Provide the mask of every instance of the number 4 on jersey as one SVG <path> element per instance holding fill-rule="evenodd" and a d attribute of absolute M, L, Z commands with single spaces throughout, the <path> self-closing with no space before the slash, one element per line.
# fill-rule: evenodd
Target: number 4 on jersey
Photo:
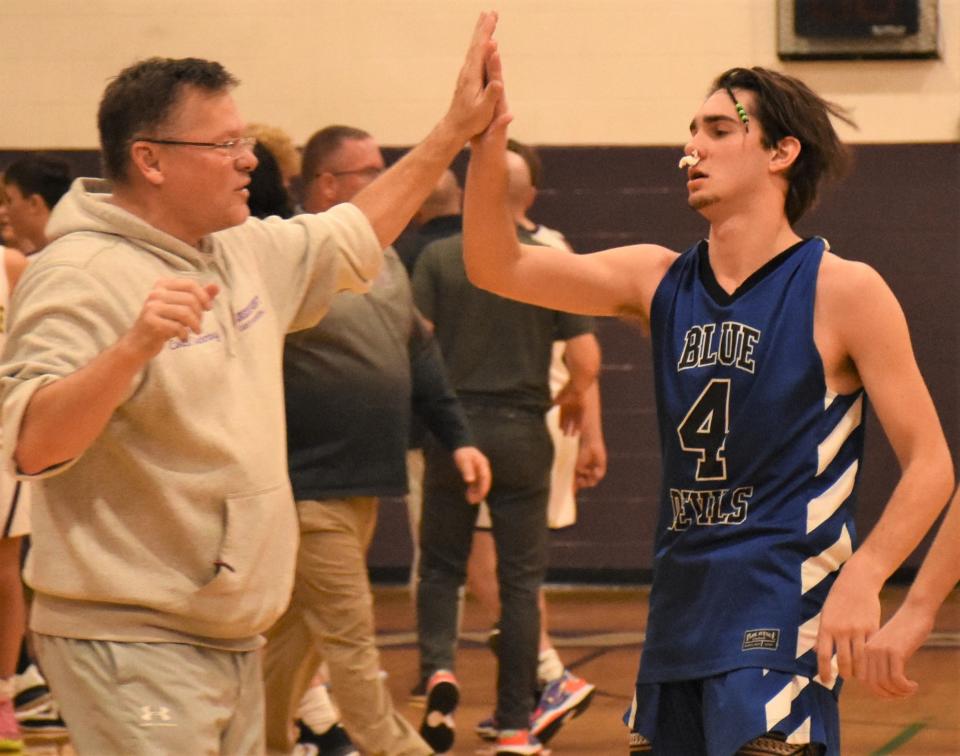
<path fill-rule="evenodd" d="M 712 379 L 693 404 L 682 422 L 677 428 L 681 449 L 698 454 L 696 480 L 701 481 L 725 480 L 727 476 L 725 457 L 723 453 L 726 439 L 729 429 L 729 415 L 730 379 Z"/>

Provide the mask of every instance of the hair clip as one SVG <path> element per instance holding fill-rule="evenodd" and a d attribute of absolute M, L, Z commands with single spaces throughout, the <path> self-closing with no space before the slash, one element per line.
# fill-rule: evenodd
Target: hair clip
<path fill-rule="evenodd" d="M 738 101 L 733 91 L 730 87 L 725 87 L 725 90 L 735 106 L 739 118 L 745 127 L 746 131 L 749 131 L 749 122 L 750 118 L 741 102 Z"/>

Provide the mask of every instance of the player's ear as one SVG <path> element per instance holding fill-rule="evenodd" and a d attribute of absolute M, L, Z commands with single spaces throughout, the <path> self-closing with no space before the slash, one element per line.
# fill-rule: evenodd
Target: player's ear
<path fill-rule="evenodd" d="M 798 139 L 793 136 L 786 136 L 779 140 L 772 150 L 770 160 L 770 167 L 771 171 L 779 173 L 786 173 L 798 157 L 802 148 Z"/>
<path fill-rule="evenodd" d="M 45 201 L 41 195 L 36 193 L 34 194 L 25 195 L 24 200 L 32 213 L 39 214 L 48 210 Z"/>

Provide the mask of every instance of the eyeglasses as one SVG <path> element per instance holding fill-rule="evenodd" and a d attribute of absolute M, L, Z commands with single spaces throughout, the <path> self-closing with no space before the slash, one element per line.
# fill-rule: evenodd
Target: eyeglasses
<path fill-rule="evenodd" d="M 256 137 L 246 136 L 217 143 L 211 142 L 190 141 L 141 137 L 136 137 L 131 141 L 139 141 L 157 144 L 176 146 L 189 146 L 220 150 L 233 158 L 237 158 L 246 150 L 253 150 L 257 142 Z"/>
<path fill-rule="evenodd" d="M 384 172 L 385 168 L 381 167 L 365 167 L 367 168 L 339 171 L 326 171 L 334 176 L 353 175 L 358 175 L 365 178 L 374 179 L 376 178 Z"/>

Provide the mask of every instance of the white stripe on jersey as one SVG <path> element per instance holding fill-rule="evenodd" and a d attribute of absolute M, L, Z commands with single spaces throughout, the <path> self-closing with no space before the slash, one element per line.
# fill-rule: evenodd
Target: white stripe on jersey
<path fill-rule="evenodd" d="M 801 567 L 802 595 L 807 593 L 831 573 L 837 570 L 852 554 L 852 541 L 846 525 L 844 523 L 840 536 L 836 542 L 820 553 L 805 560 Z"/>
<path fill-rule="evenodd" d="M 819 496 L 811 500 L 807 506 L 807 520 L 806 533 L 810 533 L 831 517 L 843 504 L 853 492 L 858 468 L 858 461 L 855 460 L 839 478 L 835 483 Z"/>
<path fill-rule="evenodd" d="M 797 659 L 814 648 L 818 634 L 821 615 L 818 613 L 802 624 L 798 630 L 797 653 Z"/>
<path fill-rule="evenodd" d="M 842 445 L 850 435 L 862 423 L 863 397 L 862 394 L 851 406 L 837 425 L 824 441 L 820 443 L 817 450 L 818 454 L 818 463 L 817 476 L 821 475 L 837 455 Z"/>

